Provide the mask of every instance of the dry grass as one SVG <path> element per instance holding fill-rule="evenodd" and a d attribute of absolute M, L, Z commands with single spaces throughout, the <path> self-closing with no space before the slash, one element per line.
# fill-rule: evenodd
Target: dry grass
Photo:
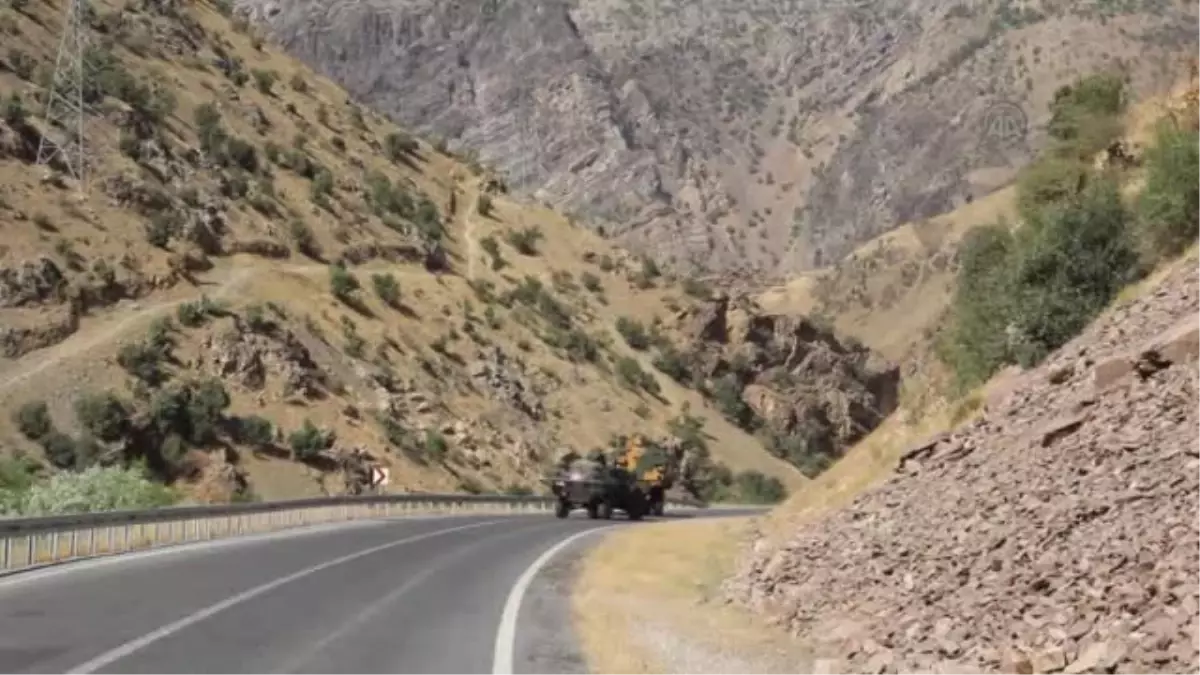
<path fill-rule="evenodd" d="M 733 518 L 682 523 L 659 523 L 619 529 L 606 536 L 590 552 L 577 579 L 572 600 L 576 630 L 592 672 L 621 673 L 686 672 L 799 672 L 798 665 L 810 661 L 803 648 L 779 629 L 763 625 L 745 611 L 720 601 L 719 584 L 732 572 L 737 553 L 737 544 L 750 522 L 746 519 Z"/>

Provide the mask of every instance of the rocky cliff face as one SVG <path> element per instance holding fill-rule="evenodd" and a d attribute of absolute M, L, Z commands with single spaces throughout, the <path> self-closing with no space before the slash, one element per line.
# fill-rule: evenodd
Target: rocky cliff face
<path fill-rule="evenodd" d="M 1194 259 L 1146 296 L 1111 312 L 1040 367 L 995 390 L 981 418 L 911 449 L 892 481 L 859 497 L 852 505 L 801 527 L 781 548 L 759 541 L 727 588 L 732 597 L 768 615 L 797 634 L 815 639 L 850 672 L 1194 672 L 1199 665 L 1200 605 L 1195 580 L 1200 573 L 1197 524 L 1198 494 L 1196 357 L 1200 349 L 1196 319 L 1200 296 Z"/>
<path fill-rule="evenodd" d="M 681 313 L 676 319 L 685 339 L 685 353 L 679 359 L 687 364 L 685 377 L 711 392 L 719 409 L 742 427 L 757 431 L 773 452 L 811 475 L 820 471 L 855 442 L 875 428 L 897 405 L 899 369 L 882 361 L 859 343 L 842 343 L 832 331 L 805 318 L 768 314 L 744 296 L 733 300 L 723 296 L 704 306 Z"/>
<path fill-rule="evenodd" d="M 350 92 L 424 134 L 436 135 L 503 171 L 514 186 L 583 216 L 630 244 L 670 261 L 721 271 L 784 272 L 824 265 L 896 224 L 941 213 L 1006 181 L 1041 142 L 1038 117 L 1058 86 L 1097 68 L 1123 68 L 1141 94 L 1167 86 L 1167 60 L 1196 51 L 1196 7 L 1182 3 L 1042 0 L 1034 3 L 921 0 L 897 3 L 655 0 L 568 0 L 441 2 L 430 0 L 238 0 L 242 9 L 266 25 L 283 46 L 344 84 Z M 988 132 L 1007 129 L 1018 135 L 1000 139 Z"/>

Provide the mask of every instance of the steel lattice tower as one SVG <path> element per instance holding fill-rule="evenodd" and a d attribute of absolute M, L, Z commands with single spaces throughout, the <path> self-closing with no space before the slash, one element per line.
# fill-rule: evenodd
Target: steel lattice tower
<path fill-rule="evenodd" d="M 43 115 L 45 122 L 57 129 L 43 134 L 39 144 L 36 164 L 44 167 L 57 158 L 76 181 L 78 190 L 82 192 L 86 190 L 85 118 L 86 114 L 83 97 L 86 73 L 84 59 L 86 45 L 85 0 L 65 0 L 64 21 L 50 86 L 44 93 L 45 106 Z M 62 133 L 61 141 L 50 137 L 55 133 Z"/>

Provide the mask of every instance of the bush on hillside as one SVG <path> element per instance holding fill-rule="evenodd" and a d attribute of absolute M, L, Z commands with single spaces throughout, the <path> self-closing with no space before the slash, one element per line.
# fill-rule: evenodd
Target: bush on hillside
<path fill-rule="evenodd" d="M 1074 198 L 1083 191 L 1089 178 L 1089 166 L 1079 159 L 1050 156 L 1048 155 L 1039 158 L 1021 171 L 1017 179 L 1017 195 L 1018 212 L 1023 220 L 1035 219 L 1041 209 L 1049 205 Z"/>
<path fill-rule="evenodd" d="M 288 435 L 288 443 L 296 459 L 309 459 L 318 455 L 323 451 L 332 447 L 337 435 L 332 431 L 324 431 L 314 425 L 311 420 L 305 419 L 301 428 Z"/>
<path fill-rule="evenodd" d="M 1156 262 L 1179 254 L 1197 239 L 1197 232 L 1200 227 L 1200 139 L 1196 129 L 1181 129 L 1165 122 L 1158 127 L 1154 141 L 1145 153 L 1146 183 L 1137 205 L 1139 224 L 1139 243 L 1147 262 Z"/>
<path fill-rule="evenodd" d="M 1004 223 L 976 228 L 967 233 L 959 251 L 960 267 L 952 301 L 951 320 L 942 345 L 942 358 L 954 372 L 958 388 L 963 391 L 984 381 L 1011 359 L 1007 334 L 1012 298 L 1008 295 L 1011 284 L 1008 262 L 1013 253 L 1014 241 L 1009 229 Z"/>
<path fill-rule="evenodd" d="M 951 322 L 942 351 L 944 360 L 953 368 L 961 392 L 981 383 L 1008 362 L 1030 367 L 1078 334 L 1115 296 L 1123 286 L 1136 279 L 1142 272 L 1130 233 L 1131 218 L 1120 198 L 1117 185 L 1109 179 L 1093 179 L 1079 195 L 1035 209 L 1028 221 L 1011 236 L 1002 225 L 978 230 L 964 244 L 957 286 L 951 309 Z"/>
<path fill-rule="evenodd" d="M 622 316 L 618 318 L 615 327 L 629 346 L 634 349 L 641 351 L 647 349 L 650 345 L 651 340 L 644 325 L 635 319 Z"/>
<path fill-rule="evenodd" d="M 1098 73 L 1081 78 L 1075 83 L 1058 88 L 1050 107 L 1051 118 L 1047 127 L 1048 134 L 1059 141 L 1057 152 L 1087 159 L 1106 147 L 1119 136 L 1122 130 L 1122 116 L 1127 104 L 1126 84 L 1120 75 L 1113 73 Z"/>
<path fill-rule="evenodd" d="M 41 400 L 28 402 L 19 407 L 12 416 L 21 434 L 30 440 L 38 441 L 54 430 L 53 423 L 49 413 L 47 404 Z"/>
<path fill-rule="evenodd" d="M 103 441 L 117 441 L 126 433 L 130 412 L 129 406 L 112 392 L 85 393 L 75 400 L 74 407 L 77 418 L 86 431 Z"/>
<path fill-rule="evenodd" d="M 1016 258 L 1012 260 L 1014 312 L 1011 318 L 1014 336 L 1014 356 L 1023 367 L 1032 366 L 1076 335 L 1115 297 L 1122 287 L 1139 277 L 1141 270 L 1130 232 L 1131 216 L 1121 201 L 1118 187 L 1112 180 L 1094 181 L 1077 200 L 1048 208 L 1017 232 Z"/>
<path fill-rule="evenodd" d="M 330 265 L 330 283 L 331 293 L 337 298 L 343 302 L 348 302 L 352 299 L 353 293 L 359 289 L 360 285 L 355 275 L 340 264 Z"/>
<path fill-rule="evenodd" d="M 778 478 L 766 475 L 756 470 L 746 470 L 735 475 L 733 482 L 739 502 L 757 504 L 772 504 L 781 502 L 787 495 L 787 490 L 783 484 Z"/>
<path fill-rule="evenodd" d="M 135 466 L 130 468 L 93 466 L 80 472 L 62 472 L 51 476 L 46 482 L 30 486 L 24 493 L 16 510 L 22 516 L 58 515 L 118 510 L 131 510 L 163 507 L 174 503 L 178 497 L 175 491 L 150 479 L 143 468 Z"/>

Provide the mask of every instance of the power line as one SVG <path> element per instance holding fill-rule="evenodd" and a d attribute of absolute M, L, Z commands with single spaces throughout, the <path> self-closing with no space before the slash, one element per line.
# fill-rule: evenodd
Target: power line
<path fill-rule="evenodd" d="M 87 163 L 85 125 L 87 112 L 84 105 L 85 67 L 84 57 L 87 39 L 87 29 L 85 17 L 85 0 L 66 0 L 62 33 L 55 61 L 55 67 L 49 88 L 44 92 L 45 106 L 43 117 L 47 124 L 58 129 L 62 135 L 60 141 L 52 137 L 53 132 L 41 134 L 36 163 L 40 166 L 47 166 L 57 158 L 76 182 L 79 192 L 85 192 Z"/>

